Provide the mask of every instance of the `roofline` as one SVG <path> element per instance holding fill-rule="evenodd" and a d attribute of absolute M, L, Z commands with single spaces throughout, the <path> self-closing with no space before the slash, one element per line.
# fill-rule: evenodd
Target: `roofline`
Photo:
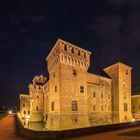
<path fill-rule="evenodd" d="M 105 78 L 112 81 L 112 79 L 98 74 L 90 73 L 88 71 L 88 74 L 95 75 L 100 77 Z"/>
<path fill-rule="evenodd" d="M 115 65 L 119 65 L 120 64 L 125 66 L 131 69 L 133 68 L 121 62 L 117 62 L 117 63 L 111 65 L 103 69 L 104 71 L 110 68 Z"/>
<path fill-rule="evenodd" d="M 131 99 L 132 98 L 140 97 L 140 95 L 131 95 Z"/>
<path fill-rule="evenodd" d="M 61 41 L 73 46 L 76 48 L 80 49 L 87 52 L 88 53 L 90 54 L 93 53 L 80 47 L 67 41 L 63 40 L 59 38 L 58 39 L 54 45 L 52 49 L 46 59 L 47 61 L 48 59 L 50 56 L 50 55 L 56 47 L 57 42 Z"/>

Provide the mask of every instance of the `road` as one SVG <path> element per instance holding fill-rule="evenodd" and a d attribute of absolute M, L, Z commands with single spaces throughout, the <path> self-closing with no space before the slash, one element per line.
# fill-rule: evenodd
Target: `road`
<path fill-rule="evenodd" d="M 25 138 L 23 138 L 18 135 L 16 128 L 15 120 L 15 116 L 13 115 L 8 115 L 8 116 L 1 120 L 0 121 L 0 140 L 28 140 Z M 138 128 L 131 128 L 120 130 L 114 131 L 112 132 L 108 132 L 97 134 L 85 136 L 74 138 L 66 139 L 69 140 L 140 140 L 140 137 L 132 137 L 122 136 L 116 135 L 124 132 L 132 131 L 133 130 L 140 129 L 140 128 L 136 127 Z"/>

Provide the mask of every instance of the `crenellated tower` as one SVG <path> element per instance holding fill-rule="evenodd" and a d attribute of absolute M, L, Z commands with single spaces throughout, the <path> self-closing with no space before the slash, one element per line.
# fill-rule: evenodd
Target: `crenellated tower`
<path fill-rule="evenodd" d="M 89 126 L 88 118 L 87 113 L 88 109 L 87 104 L 87 71 L 90 65 L 90 56 L 91 52 L 90 52 L 72 44 L 67 42 L 60 39 L 58 39 L 58 40 L 54 46 L 54 47 L 50 53 L 47 58 L 47 63 L 49 75 L 49 112 L 48 119 L 46 127 L 50 129 L 54 129 L 59 130 L 63 129 L 76 128 Z"/>

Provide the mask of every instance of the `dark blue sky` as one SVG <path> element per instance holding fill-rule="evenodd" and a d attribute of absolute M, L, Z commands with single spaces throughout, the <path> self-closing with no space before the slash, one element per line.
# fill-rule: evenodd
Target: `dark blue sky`
<path fill-rule="evenodd" d="M 72 1 L 62 0 L 47 0 L 43 1 L 35 0 L 16 0 L 18 1 L 11 0 L 0 2 L 0 73 L 0 106 L 2 105 L 15 106 L 18 101 L 18 97 L 20 93 L 28 92 L 28 86 L 35 74 L 42 74 L 46 76 L 47 72 L 45 59 L 58 37 L 91 51 L 92 51 L 90 72 L 99 73 L 101 69 L 114 63 L 121 61 L 133 67 L 133 91 L 135 92 L 140 91 L 140 26 L 140 0 L 94 0 L 88 1 L 76 0 Z"/>

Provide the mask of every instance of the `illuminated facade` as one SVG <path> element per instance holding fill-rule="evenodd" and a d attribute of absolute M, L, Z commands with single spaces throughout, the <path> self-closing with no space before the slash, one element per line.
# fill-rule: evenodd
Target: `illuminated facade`
<path fill-rule="evenodd" d="M 42 76 L 35 76 L 32 82 L 29 86 L 30 104 L 30 122 L 44 122 L 47 129 L 52 130 L 61 130 L 79 128 L 100 125 L 115 123 L 131 121 L 132 117 L 131 112 L 131 67 L 128 66 L 120 62 L 108 67 L 103 70 L 106 76 L 97 75 L 87 72 L 90 65 L 90 58 L 91 52 L 90 52 L 72 44 L 62 40 L 58 39 L 50 53 L 46 59 L 47 61 L 47 68 L 49 73 L 49 77 L 48 79 Z"/>
<path fill-rule="evenodd" d="M 135 120 L 140 120 L 140 93 L 136 93 L 135 95 L 132 95 L 132 110 L 133 118 L 137 119 Z"/>

